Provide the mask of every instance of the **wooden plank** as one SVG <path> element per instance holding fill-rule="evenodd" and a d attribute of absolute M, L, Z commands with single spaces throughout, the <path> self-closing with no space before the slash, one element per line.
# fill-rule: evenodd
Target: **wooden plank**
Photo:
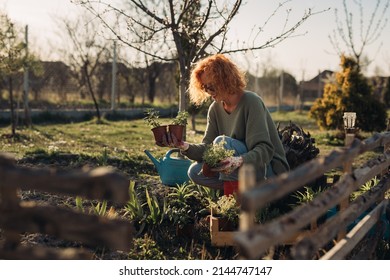
<path fill-rule="evenodd" d="M 94 258 L 92 252 L 80 248 L 68 248 L 64 249 L 41 247 L 42 246 L 26 247 L 22 246 L 14 250 L 0 250 L 0 259 L 15 260 L 90 260 Z"/>
<path fill-rule="evenodd" d="M 355 156 L 359 154 L 361 142 L 356 138 L 349 149 L 344 148 L 340 148 L 333 151 L 327 156 L 314 159 L 299 166 L 293 171 L 279 175 L 279 176 L 268 180 L 256 185 L 255 188 L 248 192 L 241 194 L 241 201 L 242 209 L 246 211 L 255 211 L 271 202 L 281 198 L 290 193 L 321 176 L 328 170 L 339 167 L 343 162 L 352 160 Z"/>
<path fill-rule="evenodd" d="M 367 151 L 371 151 L 379 147 L 384 146 L 390 143 L 390 132 L 386 132 L 378 133 L 376 132 L 369 138 L 363 141 L 361 148 L 361 153 L 363 153 Z"/>
<path fill-rule="evenodd" d="M 384 200 L 359 222 L 346 236 L 346 237 L 339 242 L 329 251 L 320 259 L 323 260 L 340 260 L 344 259 L 347 255 L 368 232 L 377 222 L 386 207 L 388 203 L 388 200 Z"/>
<path fill-rule="evenodd" d="M 89 215 L 62 208 L 49 206 L 38 206 L 32 202 L 27 203 L 21 203 L 21 208 L 17 211 L 4 212 L 0 217 L 0 227 L 9 230 L 14 230 L 20 232 L 34 232 L 52 235 L 62 239 L 73 241 L 78 241 L 90 246 L 105 246 L 111 249 L 116 250 L 128 251 L 130 248 L 130 243 L 134 233 L 133 227 L 131 223 L 125 220 L 117 219 L 111 219 L 94 215 Z"/>
<path fill-rule="evenodd" d="M 389 163 L 383 162 L 378 166 L 374 166 L 368 169 L 365 168 L 365 172 L 356 172 L 356 177 L 346 174 L 330 189 L 320 194 L 312 201 L 296 208 L 292 211 L 281 217 L 270 222 L 264 226 L 256 226 L 254 230 L 237 233 L 235 239 L 244 255 L 248 254 L 249 258 L 256 258 L 261 254 L 269 247 L 279 243 L 282 243 L 294 236 L 300 229 L 304 227 L 314 219 L 319 217 L 329 209 L 333 207 L 348 197 L 351 192 L 356 190 L 362 185 L 363 179 L 369 176 L 374 177 L 379 170 Z"/>
<path fill-rule="evenodd" d="M 350 206 L 343 212 L 332 217 L 319 227 L 317 231 L 304 238 L 291 248 L 292 257 L 295 259 L 312 259 L 319 249 L 325 245 L 333 239 L 341 227 L 346 227 L 359 217 L 360 215 L 376 202 L 382 200 L 384 194 L 390 187 L 390 178 L 383 178 L 380 183 L 369 191 L 362 195 L 352 202 Z"/>
<path fill-rule="evenodd" d="M 354 189 L 354 181 L 352 177 L 348 175 L 344 176 L 336 183 L 337 187 L 332 188 L 318 195 L 313 201 L 295 208 L 294 210 L 264 225 L 257 226 L 252 230 L 245 232 L 240 232 L 235 235 L 235 239 L 240 248 L 240 249 L 244 256 L 253 259 L 259 256 L 268 248 L 279 243 L 283 243 L 291 238 L 299 232 L 303 228 L 309 224 L 312 220 L 319 217 L 326 211 L 336 205 L 349 194 L 352 189 Z"/>
<path fill-rule="evenodd" d="M 383 171 L 388 169 L 390 165 L 390 155 L 387 156 L 387 157 L 383 159 L 383 161 L 377 163 L 376 165 L 372 166 L 366 166 L 362 168 L 357 169 L 353 171 L 353 175 L 358 185 L 360 186 L 364 184 L 376 176 L 382 173 Z"/>
<path fill-rule="evenodd" d="M 129 199 L 129 180 L 122 175 L 113 171 L 112 169 L 105 167 L 98 168 L 88 171 L 62 171 L 47 169 L 40 169 L 24 167 L 8 166 L 3 166 L 2 170 L 4 187 L 11 188 L 21 188 L 25 190 L 36 190 L 46 192 L 55 193 L 73 196 L 81 196 L 88 199 L 107 200 L 124 205 Z"/>
<path fill-rule="evenodd" d="M 382 171 L 388 168 L 390 161 L 386 159 L 382 163 L 366 168 L 363 173 L 359 170 L 351 175 L 344 175 L 339 182 L 336 183 L 333 188 L 319 195 L 311 202 L 305 205 L 298 207 L 291 212 L 265 225 L 257 226 L 252 230 L 235 234 L 235 240 L 244 256 L 250 258 L 257 258 L 268 248 L 278 243 L 282 243 L 297 234 L 299 230 L 344 199 L 348 197 L 350 193 L 358 188 L 364 183 Z M 361 143 L 359 140 L 355 139 L 349 149 L 344 148 L 335 150 L 325 157 L 316 159 L 302 165 L 290 173 L 285 173 L 275 178 L 257 185 L 254 190 L 242 194 L 241 203 L 243 210 L 248 211 L 252 211 L 262 207 L 268 203 L 280 198 L 318 177 L 326 171 L 339 166 L 345 162 L 351 161 L 358 155 L 368 150 L 381 145 L 390 139 L 390 134 L 381 134 L 373 137 Z"/>
<path fill-rule="evenodd" d="M 219 228 L 219 222 L 218 218 L 211 216 L 210 217 L 210 228 L 211 244 L 218 247 L 233 246 L 234 244 L 233 236 L 235 232 L 231 231 L 220 231 Z"/>
<path fill-rule="evenodd" d="M 285 173 L 256 185 L 252 191 L 244 193 L 241 196 L 242 209 L 246 211 L 259 209 L 260 208 L 271 202 L 281 198 L 291 192 L 323 175 L 326 172 L 332 169 L 340 166 L 345 162 L 351 162 L 358 155 L 386 144 L 390 142 L 390 132 L 384 132 L 379 134 L 375 134 L 362 142 L 357 139 L 353 141 L 350 148 L 341 148 L 333 150 L 327 156 L 314 159 L 301 165 L 291 172 Z"/>

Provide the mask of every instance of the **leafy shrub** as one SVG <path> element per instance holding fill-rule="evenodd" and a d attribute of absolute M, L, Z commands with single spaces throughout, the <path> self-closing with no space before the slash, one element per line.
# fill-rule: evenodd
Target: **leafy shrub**
<path fill-rule="evenodd" d="M 355 60 L 349 57 L 341 56 L 341 71 L 336 74 L 336 81 L 325 84 L 323 97 L 316 100 L 310 111 L 310 117 L 314 118 L 320 127 L 326 129 L 343 129 L 343 116 L 344 112 L 356 112 L 357 116 L 356 123 L 357 127 L 365 131 L 380 131 L 385 129 L 387 116 L 385 106 L 372 95 L 373 90 L 369 85 L 367 79 L 361 74 L 359 66 Z"/>

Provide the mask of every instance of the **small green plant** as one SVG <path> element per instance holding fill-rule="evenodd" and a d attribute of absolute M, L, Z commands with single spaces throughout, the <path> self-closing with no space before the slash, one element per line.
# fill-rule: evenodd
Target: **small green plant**
<path fill-rule="evenodd" d="M 135 235 L 139 235 L 144 229 L 146 224 L 145 223 L 146 214 L 143 208 L 139 198 L 135 190 L 135 183 L 134 181 L 130 181 L 129 188 L 129 200 L 126 204 L 124 208 L 125 211 L 124 216 L 128 216 L 131 221 L 132 219 L 132 221 L 139 226 L 138 233 Z"/>
<path fill-rule="evenodd" d="M 159 113 L 156 109 L 152 108 L 148 108 L 147 110 L 146 108 L 144 120 L 152 129 L 157 127 L 161 126 L 161 124 L 159 120 Z"/>
<path fill-rule="evenodd" d="M 148 216 L 146 218 L 146 222 L 152 225 L 152 226 L 156 226 L 160 225 L 163 221 L 165 216 L 166 210 L 166 199 L 164 198 L 162 209 L 158 203 L 158 199 L 154 195 L 150 195 L 147 188 L 145 192 L 146 196 L 146 203 L 148 206 L 150 212 Z"/>
<path fill-rule="evenodd" d="M 240 208 L 237 203 L 235 196 L 231 195 L 227 196 L 224 195 L 219 198 L 216 202 L 211 202 L 211 206 L 213 213 L 213 215 L 216 215 L 222 218 L 226 218 L 229 221 L 233 223 L 234 225 L 238 225 L 238 219 L 240 211 Z"/>
<path fill-rule="evenodd" d="M 106 166 L 108 165 L 109 155 L 107 147 L 104 147 L 104 148 L 101 155 L 97 157 L 98 165 L 101 166 Z"/>
<path fill-rule="evenodd" d="M 205 151 L 203 155 L 203 161 L 208 165 L 211 167 L 216 167 L 219 162 L 224 159 L 228 157 L 230 157 L 234 155 L 234 150 L 230 150 L 225 148 L 224 146 L 227 142 L 223 140 L 222 141 L 207 146 Z"/>
<path fill-rule="evenodd" d="M 292 196 L 296 198 L 298 200 L 296 204 L 297 205 L 301 205 L 311 201 L 320 193 L 323 191 L 321 187 L 316 191 L 315 192 L 312 188 L 305 186 L 304 189 L 304 191 L 298 191 L 294 194 Z M 294 205 L 289 205 L 292 206 L 296 206 Z"/>
<path fill-rule="evenodd" d="M 177 225 L 182 228 L 183 226 L 188 224 L 193 223 L 194 219 L 191 207 L 187 204 L 183 205 L 184 206 L 174 205 L 175 206 L 169 205 L 166 211 L 166 215 L 169 221 L 170 221 L 175 225 Z"/>
<path fill-rule="evenodd" d="M 125 211 L 124 216 L 128 216 L 132 220 L 141 220 L 143 219 L 145 214 L 143 210 L 142 206 L 135 190 L 135 183 L 134 181 L 130 181 L 129 188 L 129 200 L 126 204 L 124 209 Z"/>
<path fill-rule="evenodd" d="M 130 251 L 128 257 L 133 260 L 163 260 L 165 259 L 164 255 L 162 251 L 156 242 L 148 235 L 143 236 L 145 237 L 134 239 L 134 245 L 132 249 Z"/>
<path fill-rule="evenodd" d="M 171 124 L 174 125 L 183 125 L 183 126 L 187 125 L 188 121 L 187 120 L 189 116 L 189 113 L 186 111 L 179 111 L 176 117 L 172 120 Z"/>
<path fill-rule="evenodd" d="M 193 184 L 188 184 L 186 183 L 181 185 L 177 185 L 170 194 L 168 194 L 169 201 L 168 202 L 168 206 L 166 210 L 166 214 L 168 218 L 174 225 L 178 225 L 179 227 L 183 227 L 184 225 L 189 224 L 194 222 L 194 212 L 195 210 L 191 203 L 199 194 L 197 190 L 195 189 Z"/>
<path fill-rule="evenodd" d="M 188 199 L 192 198 L 190 197 L 194 197 L 199 193 L 193 187 L 193 185 L 186 183 L 180 185 L 179 184 L 174 187 L 173 190 L 174 191 L 167 195 L 174 200 L 172 201 L 175 202 L 176 202 L 180 204 L 186 204 Z"/>
<path fill-rule="evenodd" d="M 368 191 L 372 188 L 376 186 L 380 181 L 376 176 L 375 176 L 364 184 L 356 191 L 352 193 L 350 198 L 351 200 L 352 201 L 359 197 L 361 195 Z"/>
<path fill-rule="evenodd" d="M 75 202 L 76 206 L 76 209 L 81 212 L 84 213 L 85 211 L 83 205 L 83 201 L 81 197 L 80 196 L 76 196 Z"/>
<path fill-rule="evenodd" d="M 102 202 L 98 202 L 95 206 L 91 201 L 91 208 L 93 213 L 98 216 L 106 216 L 108 212 L 107 211 L 107 201 L 105 200 L 101 203 Z"/>
<path fill-rule="evenodd" d="M 197 192 L 198 192 L 201 199 L 209 201 L 215 201 L 221 196 L 221 192 L 219 189 L 215 189 L 199 185 L 197 185 Z"/>

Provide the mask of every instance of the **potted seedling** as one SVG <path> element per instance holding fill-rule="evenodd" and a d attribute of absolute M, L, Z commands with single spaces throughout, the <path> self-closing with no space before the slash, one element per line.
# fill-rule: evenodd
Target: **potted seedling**
<path fill-rule="evenodd" d="M 217 200 L 210 202 L 211 211 L 210 220 L 210 232 L 211 244 L 214 246 L 231 246 L 235 244 L 234 240 L 234 236 L 238 229 L 240 208 L 236 201 L 236 197 L 233 195 L 226 196 L 224 195 Z"/>
<path fill-rule="evenodd" d="M 215 176 L 216 172 L 211 171 L 211 169 L 217 167 L 218 163 L 222 160 L 228 157 L 230 157 L 234 155 L 234 150 L 230 150 L 225 148 L 225 146 L 223 146 L 227 143 L 223 139 L 222 141 L 208 145 L 203 155 L 203 160 L 202 173 L 207 177 L 211 177 Z"/>
<path fill-rule="evenodd" d="M 222 196 L 215 202 L 211 201 L 211 209 L 212 217 L 217 218 L 218 220 L 219 231 L 233 231 L 237 230 L 239 218 L 240 208 L 237 203 L 235 196 L 230 195 L 228 196 Z"/>
<path fill-rule="evenodd" d="M 146 123 L 150 126 L 152 131 L 154 135 L 155 141 L 158 143 L 162 143 L 164 135 L 166 135 L 167 131 L 167 127 L 166 125 L 162 125 L 159 120 L 159 112 L 152 108 L 150 108 L 145 111 L 145 115 L 144 119 Z"/>
<path fill-rule="evenodd" d="M 184 129 L 187 124 L 187 120 L 189 116 L 189 115 L 187 111 L 179 111 L 177 115 L 168 126 L 168 129 L 171 134 L 172 134 L 176 137 L 178 141 L 181 141 L 183 137 L 183 133 Z"/>

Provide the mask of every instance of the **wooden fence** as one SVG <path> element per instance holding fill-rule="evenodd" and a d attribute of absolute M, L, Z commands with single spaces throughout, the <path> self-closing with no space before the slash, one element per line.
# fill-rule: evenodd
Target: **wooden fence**
<path fill-rule="evenodd" d="M 350 252 L 380 219 L 388 204 L 385 194 L 390 188 L 388 169 L 390 165 L 390 152 L 386 147 L 390 142 L 390 132 L 383 132 L 363 141 L 354 138 L 350 146 L 333 150 L 329 155 L 311 160 L 289 172 L 260 183 L 255 182 L 254 173 L 250 166 L 243 166 L 240 171 L 240 200 L 242 211 L 242 215 L 240 219 L 240 231 L 233 236 L 243 258 L 252 259 L 261 258 L 277 246 L 287 244 L 291 245 L 287 258 L 298 259 L 345 259 Z M 312 201 L 299 206 L 287 213 L 264 224 L 253 225 L 255 212 L 265 207 L 270 203 L 284 197 L 332 170 L 342 167 L 343 171 L 343 176 L 329 188 L 315 197 Z M 369 151 L 377 151 L 381 146 L 385 148 L 377 158 L 366 161 L 361 167 L 353 169 L 352 162 L 360 155 Z M 350 194 L 375 177 L 380 178 L 379 184 L 349 203 Z M 338 205 L 339 210 L 336 214 L 317 226 L 317 220 Z M 347 232 L 347 230 L 354 221 L 359 221 L 354 227 Z M 379 236 L 383 233 L 378 226 L 375 233 Z"/>
<path fill-rule="evenodd" d="M 129 199 L 129 180 L 107 168 L 99 168 L 88 171 L 59 171 L 47 169 L 38 169 L 16 166 L 13 158 L 5 154 L 0 154 L 0 229 L 3 240 L 0 246 L 0 259 L 89 259 L 93 258 L 92 250 L 77 248 L 58 249 L 41 246 L 26 247 L 21 244 L 21 234 L 25 232 L 47 234 L 65 240 L 81 242 L 82 246 L 103 247 L 110 249 L 128 251 L 130 247 L 133 230 L 132 224 L 127 221 L 115 218 L 111 218 L 78 212 L 62 207 L 38 204 L 34 202 L 21 201 L 19 197 L 20 190 L 33 190 L 69 196 L 78 196 L 93 200 L 106 200 L 119 205 L 125 204 Z"/>

